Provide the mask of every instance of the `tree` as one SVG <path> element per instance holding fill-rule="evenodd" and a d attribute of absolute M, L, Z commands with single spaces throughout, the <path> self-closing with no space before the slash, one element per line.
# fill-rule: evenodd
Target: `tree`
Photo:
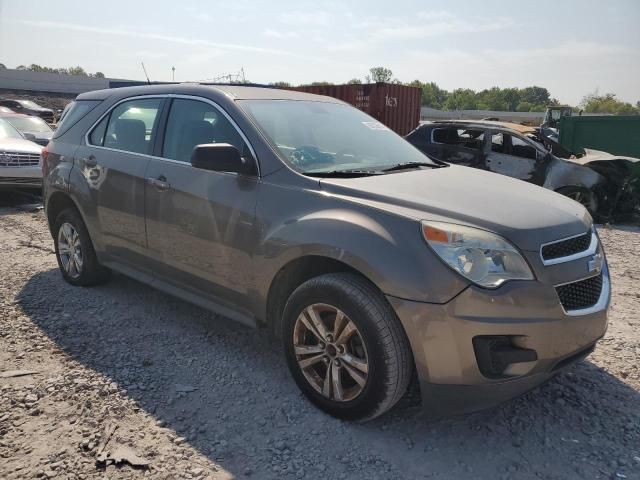
<path fill-rule="evenodd" d="M 314 86 L 328 86 L 335 85 L 331 82 L 325 81 L 315 81 L 317 82 L 313 82 L 309 85 Z"/>
<path fill-rule="evenodd" d="M 68 74 L 71 75 L 83 76 L 87 76 L 87 74 L 83 68 L 79 66 L 75 66 L 77 67 L 70 67 L 68 70 Z"/>
<path fill-rule="evenodd" d="M 525 102 L 521 102 L 517 105 L 516 110 L 518 112 L 530 112 L 533 107 L 533 105 L 529 102 L 523 101 Z"/>
<path fill-rule="evenodd" d="M 8 68 L 4 65 L 6 64 L 0 63 L 0 70 Z"/>
<path fill-rule="evenodd" d="M 475 93 L 476 101 L 476 106 L 475 108 L 483 110 L 505 111 L 510 108 L 505 99 L 504 91 L 497 87 L 493 87 L 490 89 L 486 89 L 476 94 Z"/>
<path fill-rule="evenodd" d="M 640 114 L 640 109 L 626 102 L 623 102 L 615 98 L 617 96 L 613 93 L 608 93 L 600 96 L 597 91 L 584 97 L 580 104 L 586 113 L 600 113 L 620 115 L 631 115 Z"/>
<path fill-rule="evenodd" d="M 16 67 L 16 70 L 27 70 L 27 67 L 23 65 L 20 65 Z"/>
<path fill-rule="evenodd" d="M 289 88 L 292 86 L 289 82 L 283 81 L 279 81 L 271 83 L 269 85 L 279 88 Z"/>
<path fill-rule="evenodd" d="M 390 82 L 393 76 L 393 72 L 389 69 L 384 67 L 374 67 L 370 69 L 370 77 L 372 81 L 376 83 L 381 82 L 386 82 L 386 83 Z"/>
<path fill-rule="evenodd" d="M 523 102 L 528 102 L 532 104 L 538 104 L 547 105 L 551 103 L 551 100 L 549 92 L 546 88 L 535 86 L 527 87 L 520 90 L 520 100 Z"/>
<path fill-rule="evenodd" d="M 442 109 L 449 95 L 449 92 L 440 88 L 435 82 L 423 83 L 418 80 L 415 80 L 408 85 L 421 88 L 422 92 L 422 99 L 421 101 L 422 105 L 437 109 Z"/>
<path fill-rule="evenodd" d="M 94 74 L 94 77 L 99 78 L 105 78 L 105 74 L 102 72 L 99 71 Z"/>
<path fill-rule="evenodd" d="M 476 93 L 470 89 L 461 89 L 461 88 L 453 91 L 448 97 L 444 104 L 444 108 L 448 110 L 470 110 L 477 109 Z"/>
<path fill-rule="evenodd" d="M 354 84 L 356 84 L 358 85 L 362 84 L 362 80 L 361 80 L 357 78 L 353 78 L 346 83 L 352 85 Z"/>

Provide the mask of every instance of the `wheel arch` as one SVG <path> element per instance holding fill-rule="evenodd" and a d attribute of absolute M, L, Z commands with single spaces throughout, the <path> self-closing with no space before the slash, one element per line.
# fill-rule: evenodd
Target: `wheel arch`
<path fill-rule="evenodd" d="M 61 212 L 67 208 L 72 208 L 77 211 L 84 222 L 83 215 L 75 201 L 66 192 L 56 191 L 50 195 L 46 203 L 46 212 L 47 220 L 50 232 L 53 234 L 53 228 L 56 219 Z"/>
<path fill-rule="evenodd" d="M 307 255 L 291 260 L 278 271 L 272 280 L 268 292 L 266 306 L 266 323 L 268 327 L 276 337 L 280 338 L 283 311 L 287 301 L 295 289 L 308 280 L 324 274 L 346 272 L 356 275 L 364 279 L 380 292 L 374 282 L 358 269 L 341 260 L 321 255 Z"/>

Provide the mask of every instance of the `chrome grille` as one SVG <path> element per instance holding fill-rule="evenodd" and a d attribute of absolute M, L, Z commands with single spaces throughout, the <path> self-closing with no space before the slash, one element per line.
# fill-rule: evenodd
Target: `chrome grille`
<path fill-rule="evenodd" d="M 582 235 L 552 243 L 544 245 L 541 251 L 543 260 L 551 260 L 559 258 L 566 257 L 582 252 L 588 249 L 590 245 L 592 233 L 589 231 Z"/>
<path fill-rule="evenodd" d="M 559 286 L 556 287 L 557 294 L 565 311 L 579 310 L 594 306 L 598 301 L 602 292 L 603 280 L 603 275 L 601 272 L 599 275 L 583 280 Z"/>
<path fill-rule="evenodd" d="M 0 167 L 20 167 L 35 166 L 39 165 L 40 155 L 38 154 L 19 152 L 5 151 L 0 151 Z"/>

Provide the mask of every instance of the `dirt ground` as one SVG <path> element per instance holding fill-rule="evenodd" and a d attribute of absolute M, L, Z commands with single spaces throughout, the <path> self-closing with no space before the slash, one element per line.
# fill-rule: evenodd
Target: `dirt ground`
<path fill-rule="evenodd" d="M 75 289 L 64 283 L 58 271 L 43 213 L 15 197 L 0 196 L 0 479 L 45 478 L 109 478 L 394 479 L 452 478 L 487 479 L 640 479 L 640 229 L 633 227 L 600 228 L 612 272 L 613 296 L 608 333 L 590 357 L 548 383 L 518 399 L 485 412 L 433 422 L 425 421 L 411 396 L 385 416 L 363 425 L 346 423 L 322 414 L 303 398 L 290 377 L 277 343 L 261 331 L 251 330 L 117 274 L 105 286 Z M 112 461 L 121 457 L 149 466 L 134 468 L 125 461 L 118 467 Z M 33 372 L 22 376 L 10 376 L 16 370 Z"/>

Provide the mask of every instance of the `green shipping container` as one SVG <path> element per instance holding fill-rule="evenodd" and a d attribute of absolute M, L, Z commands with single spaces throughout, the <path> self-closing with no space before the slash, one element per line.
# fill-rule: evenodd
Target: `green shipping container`
<path fill-rule="evenodd" d="M 640 115 L 632 116 L 569 116 L 561 118 L 559 130 L 559 143 L 567 149 L 575 153 L 584 153 L 584 148 L 588 148 L 602 151 L 617 155 L 640 158 Z"/>

